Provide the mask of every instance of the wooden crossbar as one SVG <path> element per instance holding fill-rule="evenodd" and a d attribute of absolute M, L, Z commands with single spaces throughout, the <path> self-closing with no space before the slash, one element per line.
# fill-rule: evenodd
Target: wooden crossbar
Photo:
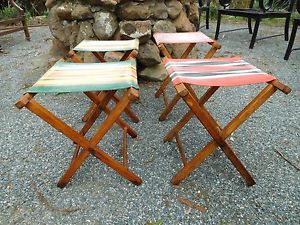
<path fill-rule="evenodd" d="M 25 107 L 57 130 L 62 133 L 80 146 L 76 148 L 70 164 L 64 175 L 60 179 L 57 185 L 62 188 L 65 187 L 70 180 L 89 155 L 92 154 L 101 161 L 113 169 L 126 179 L 139 186 L 142 182 L 142 179 L 129 170 L 127 164 L 125 166 L 114 159 L 97 146 L 97 145 L 114 124 L 119 118 L 121 114 L 129 103 L 131 101 L 136 98 L 138 94 L 136 90 L 132 88 L 129 88 L 120 99 L 116 105 L 108 114 L 108 115 L 96 132 L 90 140 L 86 139 L 82 133 L 76 131 L 40 104 L 34 99 L 34 94 L 24 94 L 16 104 L 19 109 Z M 86 92 L 85 94 L 93 99 L 98 99 L 96 94 Z M 127 133 L 130 127 L 122 126 Z M 127 149 L 127 142 L 126 147 Z"/>
<path fill-rule="evenodd" d="M 184 164 L 184 165 L 171 180 L 174 185 L 178 185 L 183 180 L 205 160 L 210 155 L 215 151 L 217 147 L 220 147 L 245 180 L 247 185 L 251 186 L 255 184 L 255 181 L 242 163 L 238 158 L 226 140 L 238 127 L 242 124 L 279 89 L 287 95 L 292 89 L 276 80 L 269 82 L 269 83 L 245 108 L 222 129 L 217 123 L 204 106 L 204 103 L 214 94 L 218 87 L 210 87 L 205 94 L 198 100 L 193 95 L 184 84 L 180 84 L 175 87 L 177 92 L 183 99 L 190 108 L 189 112 L 183 116 L 183 117 L 164 138 L 164 141 L 171 141 L 174 137 L 177 141 L 178 133 L 192 117 L 194 114 L 213 138 L 213 139 L 191 159 Z M 183 148 L 180 144 L 179 149 Z"/>
<path fill-rule="evenodd" d="M 154 97 L 159 98 L 162 93 L 163 95 L 165 105 L 164 109 L 160 115 L 159 120 L 162 121 L 166 120 L 166 119 L 168 115 L 173 109 L 176 105 L 180 98 L 178 95 L 174 96 L 170 102 L 168 98 L 167 99 L 166 90 L 166 89 L 168 85 L 171 81 L 171 79 L 169 75 L 167 75 L 165 79 L 163 81 L 158 90 L 156 92 Z M 211 47 L 207 53 L 205 54 L 204 58 L 212 58 L 216 51 L 221 48 L 221 45 L 217 42 L 210 42 Z M 183 59 L 187 58 L 197 43 L 189 43 L 189 44 L 179 59 Z M 165 45 L 165 44 L 162 43 L 158 45 L 158 46 L 162 54 L 167 58 L 173 59 L 172 58 L 172 56 Z"/>
<path fill-rule="evenodd" d="M 64 57 L 65 61 L 67 59 L 71 59 L 73 62 L 78 63 L 83 63 L 83 62 L 79 56 L 78 56 L 76 51 L 72 50 L 68 52 L 68 54 Z M 83 122 L 87 122 L 90 117 L 94 114 L 97 108 L 96 104 L 94 103 L 93 102 L 85 114 L 82 119 Z M 124 61 L 127 60 L 131 58 L 135 59 L 136 58 L 138 53 L 137 52 L 136 50 L 130 50 L 125 52 L 120 60 L 120 61 Z M 128 105 L 126 109 L 125 108 L 124 113 L 128 115 L 128 116 L 133 122 L 138 123 L 139 121 L 139 119 L 135 113 L 130 109 L 130 105 Z M 104 58 L 104 54 L 99 52 L 92 52 L 92 53 L 99 61 L 99 62 L 103 63 L 107 62 Z M 119 101 L 119 97 L 116 95 L 111 99 L 116 103 Z"/>

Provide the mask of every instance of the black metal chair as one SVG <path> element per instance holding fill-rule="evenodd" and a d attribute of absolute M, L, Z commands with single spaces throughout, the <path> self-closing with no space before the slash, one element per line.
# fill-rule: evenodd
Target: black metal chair
<path fill-rule="evenodd" d="M 229 8 L 230 4 L 231 4 L 231 0 L 219 0 L 220 4 L 225 8 L 223 9 L 218 9 L 218 17 L 216 30 L 215 37 L 216 41 L 218 39 L 219 33 L 222 33 L 241 29 L 236 29 L 230 30 L 220 31 L 221 19 L 222 15 L 227 15 L 231 16 L 248 18 L 248 28 L 249 32 L 252 36 L 249 48 L 253 49 L 255 41 L 278 36 L 283 34 L 279 34 L 260 38 L 257 38 L 257 35 L 260 23 L 263 19 L 278 18 L 285 18 L 285 24 L 284 33 L 285 41 L 288 41 L 289 37 L 289 24 L 291 16 L 292 11 L 296 0 L 278 0 L 274 2 L 273 0 L 268 0 L 266 5 L 264 0 L 251 0 L 248 8 L 241 9 Z M 255 20 L 254 30 L 252 32 L 251 19 Z M 259 5 L 256 7 L 254 6 Z"/>
<path fill-rule="evenodd" d="M 199 29 L 204 28 L 202 27 L 206 27 L 206 29 L 209 29 L 209 25 L 210 13 L 210 8 L 211 0 L 198 0 L 199 6 L 199 17 L 201 17 L 202 12 L 205 12 L 206 22 L 205 20 L 205 25 L 200 26 L 200 22 L 199 25 Z"/>
<path fill-rule="evenodd" d="M 293 26 L 289 42 L 284 58 L 286 60 L 288 60 L 290 55 L 292 51 L 296 50 L 300 50 L 300 48 L 294 48 L 293 50 L 293 46 L 297 31 L 298 27 L 300 24 L 300 18 L 295 18 L 293 24 Z M 296 8 L 299 14 L 300 14 L 300 0 L 297 0 Z"/>

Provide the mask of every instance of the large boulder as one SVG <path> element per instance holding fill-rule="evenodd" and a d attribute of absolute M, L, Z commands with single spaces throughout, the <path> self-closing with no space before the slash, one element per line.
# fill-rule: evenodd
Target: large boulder
<path fill-rule="evenodd" d="M 120 34 L 123 39 L 131 39 L 135 38 L 139 39 L 141 45 L 147 42 L 151 37 L 151 28 L 152 28 L 150 19 L 145 21 L 121 21 L 119 24 L 120 30 Z"/>
<path fill-rule="evenodd" d="M 190 21 L 187 16 L 185 11 L 182 10 L 179 15 L 173 22 L 176 28 L 177 32 L 191 32 L 196 30 L 195 27 Z"/>
<path fill-rule="evenodd" d="M 77 42 L 77 44 L 81 42 L 83 40 L 95 39 L 95 35 L 93 31 L 93 26 L 91 22 L 87 21 L 83 21 L 79 23 L 79 29 L 76 42 Z"/>
<path fill-rule="evenodd" d="M 118 28 L 118 23 L 117 18 L 114 13 L 101 11 L 94 14 L 94 20 L 93 29 L 96 36 L 101 40 L 111 39 Z"/>
<path fill-rule="evenodd" d="M 57 2 L 55 1 L 57 0 L 46 0 L 45 7 L 46 5 L 46 8 L 50 9 L 54 6 L 55 6 Z"/>
<path fill-rule="evenodd" d="M 65 32 L 63 22 L 58 16 L 57 14 L 57 10 L 58 6 L 56 5 L 49 10 L 48 20 L 49 28 L 53 36 L 57 39 L 67 47 L 69 47 L 69 42 L 68 37 L 65 36 Z"/>
<path fill-rule="evenodd" d="M 146 3 L 130 2 L 126 2 L 126 3 L 118 5 L 117 15 L 120 20 L 146 20 L 150 18 L 151 14 L 150 5 Z"/>
<path fill-rule="evenodd" d="M 167 72 L 162 62 L 161 63 L 153 66 L 144 68 L 144 69 L 139 72 L 139 76 L 143 79 L 153 81 L 163 81 L 167 75 Z"/>
<path fill-rule="evenodd" d="M 160 20 L 158 21 L 154 24 L 152 29 L 153 33 L 158 32 L 176 32 L 176 28 L 174 24 L 169 20 Z"/>
<path fill-rule="evenodd" d="M 93 14 L 89 6 L 80 4 L 77 4 L 74 8 L 71 13 L 72 18 L 78 20 L 82 20 L 91 19 L 93 18 Z"/>
<path fill-rule="evenodd" d="M 160 63 L 161 61 L 159 50 L 157 46 L 155 45 L 153 41 L 149 40 L 148 42 L 142 45 L 140 45 L 137 60 L 144 66 L 149 67 L 147 66 L 152 66 Z"/>
<path fill-rule="evenodd" d="M 62 20 L 70 20 L 74 19 L 72 17 L 72 4 L 68 3 L 64 3 L 60 5 L 56 8 L 56 10 L 57 16 Z"/>
<path fill-rule="evenodd" d="M 155 3 L 151 8 L 151 17 L 157 19 L 167 19 L 168 17 L 168 10 L 164 2 L 163 1 L 159 1 Z"/>
<path fill-rule="evenodd" d="M 168 14 L 171 19 L 174 19 L 179 16 L 179 15 L 183 8 L 182 4 L 179 1 L 175 0 L 170 0 L 166 1 L 167 10 Z"/>

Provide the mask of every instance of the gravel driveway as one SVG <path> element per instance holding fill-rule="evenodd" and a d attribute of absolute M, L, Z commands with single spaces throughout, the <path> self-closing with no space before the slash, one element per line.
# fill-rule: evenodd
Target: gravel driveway
<path fill-rule="evenodd" d="M 64 190 L 56 187 L 56 183 L 69 164 L 74 146 L 72 142 L 66 139 L 27 110 L 18 111 L 13 104 L 28 87 L 32 84 L 47 70 L 48 62 L 47 53 L 51 45 L 51 35 L 47 27 L 31 28 L 32 41 L 27 43 L 22 32 L 0 37 L 0 42 L 5 52 L 0 54 L 0 72 L 2 97 L 0 101 L 1 118 L 0 137 L 1 152 L 0 159 L 0 224 L 143 224 L 151 223 L 157 224 L 300 224 L 300 172 L 275 152 L 279 151 L 295 165 L 300 167 L 300 52 L 293 52 L 289 61 L 282 60 L 288 43 L 281 37 L 259 41 L 253 50 L 248 49 L 250 35 L 245 31 L 221 34 L 219 42 L 223 45 L 217 56 L 240 55 L 258 67 L 277 76 L 281 81 L 292 88 L 292 92 L 288 95 L 278 92 L 243 125 L 231 136 L 230 141 L 239 156 L 256 180 L 257 184 L 249 188 L 220 149 L 210 157 L 179 186 L 173 186 L 170 181 L 175 172 L 182 167 L 175 143 L 163 143 L 163 137 L 187 109 L 183 103 L 178 105 L 166 122 L 158 122 L 158 116 L 163 106 L 162 99 L 154 99 L 154 93 L 159 84 L 150 82 L 140 82 L 141 90 L 141 102 L 133 105 L 142 122 L 133 125 L 139 134 L 138 138 L 129 141 L 130 168 L 142 177 L 144 183 L 140 186 L 135 186 L 92 157 L 88 159 Z M 207 105 L 223 127 L 257 91 L 261 86 L 253 86 L 222 89 Z M 78 129 L 82 126 L 80 118 L 90 103 L 82 94 L 61 94 L 59 95 L 38 95 L 37 99 Z M 211 139 L 195 119 L 190 122 L 181 135 L 188 157 L 193 155 Z M 115 127 L 99 145 L 119 160 L 120 130 Z M 263 30 L 260 34 L 271 34 L 278 31 L 277 27 L 262 26 Z M 182 204 L 187 200 L 207 210 L 201 210 Z M 202 31 L 213 37 L 215 28 L 212 23 L 212 29 Z M 295 44 L 300 45 L 299 36 Z M 171 86 L 168 91 L 174 93 Z"/>

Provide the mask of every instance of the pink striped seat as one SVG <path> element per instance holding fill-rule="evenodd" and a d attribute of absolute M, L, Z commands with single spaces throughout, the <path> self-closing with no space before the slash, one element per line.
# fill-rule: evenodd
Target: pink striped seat
<path fill-rule="evenodd" d="M 164 63 L 167 70 L 172 80 L 174 86 L 182 83 L 186 83 L 195 85 L 206 86 L 234 86 L 251 84 L 267 82 L 277 79 L 271 75 L 266 73 L 247 62 L 243 60 L 239 57 L 232 57 L 230 58 L 223 58 L 201 59 L 164 59 Z"/>
<path fill-rule="evenodd" d="M 162 44 L 167 44 L 194 43 L 214 43 L 215 41 L 207 36 L 201 32 L 182 32 L 180 33 L 154 33 L 154 35 L 153 36 L 157 44 L 157 45 Z"/>

